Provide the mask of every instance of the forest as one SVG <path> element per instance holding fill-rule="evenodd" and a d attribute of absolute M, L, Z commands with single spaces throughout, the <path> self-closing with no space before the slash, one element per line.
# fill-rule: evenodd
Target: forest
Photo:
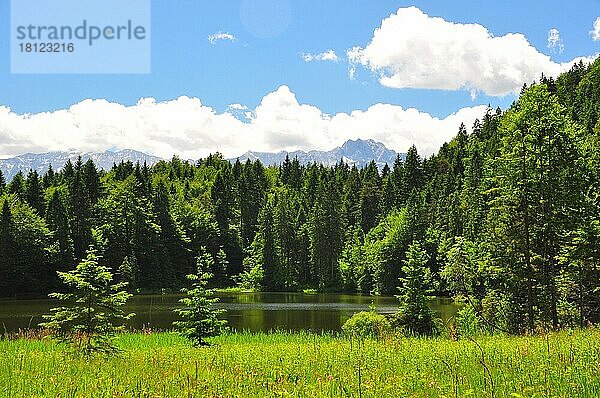
<path fill-rule="evenodd" d="M 429 157 L 422 157 L 414 146 L 393 164 L 378 169 L 374 162 L 361 170 L 341 162 L 331 168 L 316 164 L 303 165 L 289 158 L 280 166 L 265 166 L 258 161 L 230 162 L 218 153 L 191 163 L 175 157 L 152 166 L 122 162 L 103 172 L 90 161 L 67 162 L 60 171 L 18 173 L 9 183 L 0 175 L 0 296 L 17 298 L 38 297 L 62 289 L 56 272 L 71 270 L 92 244 L 121 281 L 127 281 L 132 293 L 180 291 L 187 274 L 193 273 L 197 257 L 206 250 L 212 257 L 213 287 L 238 287 L 268 291 L 300 291 L 304 289 L 396 295 L 401 284 L 420 283 L 429 295 L 458 296 L 472 305 L 490 327 L 516 334 L 542 329 L 589 325 L 600 321 L 600 59 L 590 65 L 579 63 L 556 79 L 542 77 L 539 82 L 524 86 L 520 96 L 508 110 L 491 109 L 474 122 L 471 135 L 463 124 L 454 138 Z M 403 266 L 408 256 L 419 258 L 408 274 Z"/>

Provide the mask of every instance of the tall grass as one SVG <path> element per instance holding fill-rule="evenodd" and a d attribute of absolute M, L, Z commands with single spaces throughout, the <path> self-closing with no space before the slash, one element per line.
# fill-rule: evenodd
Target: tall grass
<path fill-rule="evenodd" d="M 519 337 L 488 336 L 470 340 L 454 341 L 439 339 L 389 337 L 381 340 L 351 340 L 332 335 L 276 333 L 234 333 L 212 338 L 213 347 L 193 348 L 184 339 L 173 333 L 124 334 L 118 338 L 118 345 L 125 350 L 120 356 L 105 358 L 100 356 L 87 360 L 69 352 L 67 348 L 46 339 L 26 338 L 0 341 L 0 396 L 7 397 L 359 397 L 600 397 L 600 330 L 588 330 L 555 333 L 545 336 Z"/>

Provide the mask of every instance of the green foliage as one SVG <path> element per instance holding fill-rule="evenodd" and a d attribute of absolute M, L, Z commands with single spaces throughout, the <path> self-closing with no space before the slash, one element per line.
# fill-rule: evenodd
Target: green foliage
<path fill-rule="evenodd" d="M 489 108 L 470 130 L 462 124 L 454 137 L 431 156 L 422 157 L 414 145 L 391 164 L 379 168 L 373 161 L 361 169 L 340 162 L 332 166 L 302 163 L 288 157 L 281 165 L 264 167 L 260 161 L 230 162 L 217 153 L 193 163 L 174 157 L 150 167 L 123 161 L 108 171 L 98 170 L 92 161 L 68 161 L 58 173 L 51 168 L 43 175 L 17 173 L 11 182 L 0 177 L 2 215 L 0 222 L 0 295 L 10 297 L 43 294 L 57 289 L 56 271 L 64 271 L 85 257 L 86 248 L 99 236 L 107 264 L 121 265 L 119 278 L 130 282 L 130 289 L 142 292 L 172 291 L 180 288 L 189 273 L 195 273 L 195 255 L 203 246 L 214 259 L 211 284 L 227 288 L 237 283 L 246 288 L 281 291 L 315 290 L 394 294 L 398 278 L 416 279 L 420 273 L 432 280 L 427 294 L 463 296 L 474 307 L 483 328 L 516 334 L 600 322 L 600 257 L 598 240 L 600 217 L 600 59 L 588 66 L 580 62 L 556 79 L 542 77 L 539 83 L 524 87 L 519 99 L 505 112 Z M 420 241 L 427 260 L 409 276 L 403 268 L 411 242 Z M 424 308 L 421 295 L 406 297 L 405 302 L 416 300 L 415 308 Z"/>
<path fill-rule="evenodd" d="M 68 272 L 59 272 L 59 277 L 69 291 L 68 293 L 52 293 L 50 297 L 61 301 L 64 306 L 51 309 L 52 314 L 44 316 L 45 322 L 39 325 L 50 330 L 61 342 L 70 343 L 87 355 L 97 352 L 108 354 L 117 352 L 118 348 L 113 341 L 115 333 L 123 329 L 122 323 L 135 314 L 125 314 L 123 307 L 131 296 L 125 290 L 126 282 L 114 283 L 113 276 L 108 267 L 99 264 L 100 257 L 96 254 L 95 248 L 91 247 L 87 253 L 87 257 L 79 263 L 75 269 Z"/>
<path fill-rule="evenodd" d="M 385 336 L 391 333 L 392 328 L 390 323 L 384 315 L 378 314 L 374 311 L 363 311 L 355 314 L 346 321 L 342 327 L 344 334 L 350 337 L 369 338 L 376 338 Z"/>
<path fill-rule="evenodd" d="M 425 266 L 428 260 L 428 255 L 421 247 L 418 242 L 413 242 L 409 247 L 406 256 L 405 264 L 402 269 L 404 275 L 399 278 L 400 284 L 398 288 L 400 293 L 397 297 L 401 303 L 397 312 L 394 316 L 393 323 L 405 333 L 419 335 L 432 335 L 437 333 L 437 329 L 434 312 L 428 307 L 428 299 L 433 291 L 431 287 L 432 282 L 430 270 Z"/>
<path fill-rule="evenodd" d="M 480 323 L 475 310 L 472 305 L 466 305 L 457 312 L 455 320 L 455 324 L 457 331 L 459 337 L 473 337 L 477 335 L 481 332 Z"/>
<path fill-rule="evenodd" d="M 213 298 L 213 291 L 207 288 L 208 283 L 212 275 L 209 270 L 213 268 L 214 261 L 211 255 L 203 248 L 200 253 L 197 260 L 197 273 L 188 275 L 188 279 L 192 282 L 191 288 L 183 288 L 182 291 L 186 296 L 180 300 L 182 307 L 174 310 L 183 320 L 174 322 L 175 329 L 178 329 L 180 334 L 185 337 L 196 345 L 200 346 L 207 345 L 206 338 L 218 335 L 224 331 L 227 322 L 218 318 L 225 311 L 216 309 L 213 306 L 218 302 L 218 298 Z"/>

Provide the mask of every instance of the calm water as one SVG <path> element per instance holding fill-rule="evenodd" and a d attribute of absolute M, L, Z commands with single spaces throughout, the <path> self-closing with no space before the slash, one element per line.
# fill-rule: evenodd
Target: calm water
<path fill-rule="evenodd" d="M 219 293 L 220 302 L 219 307 L 226 309 L 226 317 L 230 326 L 237 330 L 266 331 L 274 329 L 295 330 L 337 331 L 352 314 L 360 311 L 367 310 L 373 301 L 376 306 L 377 311 L 381 313 L 394 313 L 397 309 L 397 299 L 393 297 L 336 294 L 271 293 L 253 292 L 251 293 Z M 126 309 L 137 314 L 129 323 L 131 327 L 139 329 L 145 326 L 153 328 L 169 329 L 176 316 L 172 311 L 178 304 L 179 295 L 145 295 L 132 297 Z M 0 300 L 0 331 L 12 331 L 36 326 L 41 319 L 42 314 L 48 313 L 49 309 L 57 305 L 56 301 L 44 299 L 42 300 Z M 449 299 L 437 299 L 432 302 L 432 307 L 444 319 L 449 319 L 459 307 Z"/>

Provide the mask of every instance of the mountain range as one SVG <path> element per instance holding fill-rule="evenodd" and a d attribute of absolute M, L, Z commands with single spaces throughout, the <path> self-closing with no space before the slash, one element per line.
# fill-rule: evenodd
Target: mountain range
<path fill-rule="evenodd" d="M 243 162 L 247 160 L 259 160 L 266 165 L 280 165 L 288 155 L 290 159 L 297 158 L 301 164 L 318 163 L 328 166 L 332 166 L 342 160 L 350 165 L 355 165 L 360 168 L 365 166 L 374 159 L 380 169 L 387 163 L 391 166 L 398 155 L 404 158 L 404 154 L 399 154 L 389 149 L 384 144 L 371 140 L 358 140 L 348 140 L 341 146 L 328 151 L 313 150 L 309 151 L 295 151 L 291 152 L 283 151 L 275 153 L 249 151 L 237 158 L 230 159 L 231 162 L 237 159 Z M 74 163 L 80 155 L 83 162 L 92 159 L 98 168 L 108 170 L 116 163 L 123 161 L 138 162 L 153 165 L 162 159 L 158 157 L 130 149 L 115 151 L 81 153 L 77 152 L 56 151 L 37 154 L 29 153 L 6 159 L 0 159 L 0 169 L 3 173 L 7 181 L 10 181 L 19 170 L 26 174 L 29 170 L 35 170 L 41 175 L 45 174 L 50 164 L 56 172 L 62 169 L 68 160 Z"/>
<path fill-rule="evenodd" d="M 366 140 L 359 139 L 347 141 L 341 146 L 328 151 L 310 150 L 312 151 L 294 151 L 292 152 L 282 151 L 275 153 L 249 151 L 239 157 L 240 162 L 259 159 L 264 165 L 278 165 L 282 163 L 288 155 L 290 159 L 297 158 L 301 164 L 318 163 L 328 166 L 333 166 L 341 160 L 350 165 L 355 165 L 359 168 L 365 167 L 369 163 L 374 160 L 380 169 L 386 164 L 392 166 L 398 155 L 403 159 L 405 156 L 387 148 L 384 144 L 373 140 Z M 234 162 L 237 159 L 229 159 Z"/>
<path fill-rule="evenodd" d="M 50 164 L 55 171 L 61 170 L 69 159 L 74 163 L 80 155 L 84 163 L 91 158 L 99 169 L 110 170 L 114 163 L 119 163 L 122 161 L 129 161 L 142 163 L 145 161 L 148 165 L 152 165 L 161 160 L 161 158 L 130 149 L 116 151 L 94 152 L 85 153 L 56 151 L 37 154 L 29 153 L 6 159 L 0 159 L 0 169 L 8 182 L 20 171 L 26 173 L 30 170 L 35 170 L 42 176 L 48 169 Z"/>

